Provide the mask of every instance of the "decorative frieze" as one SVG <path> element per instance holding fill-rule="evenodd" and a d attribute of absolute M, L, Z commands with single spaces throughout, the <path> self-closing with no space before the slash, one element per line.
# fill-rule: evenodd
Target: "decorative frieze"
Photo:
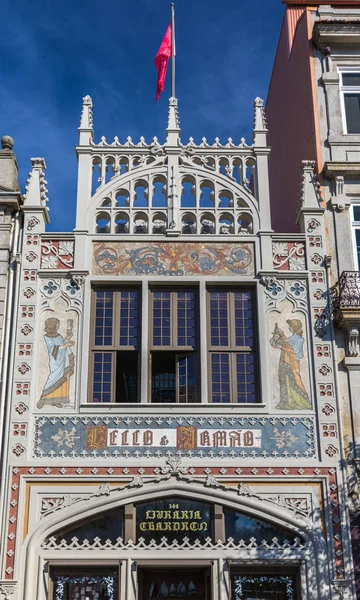
<path fill-rule="evenodd" d="M 278 458 L 310 458 L 315 456 L 314 422 L 312 417 L 190 417 L 139 416 L 126 417 L 116 416 L 111 417 L 87 416 L 37 417 L 35 425 L 34 457 L 65 458 L 101 456 L 106 458 L 115 457 L 157 458 L 182 455 L 194 458 L 214 457 L 223 458 L 267 457 Z"/>
<path fill-rule="evenodd" d="M 104 243 L 96 242 L 93 246 L 93 258 L 92 271 L 94 275 L 157 275 L 168 276 L 225 275 L 229 276 L 243 274 L 254 275 L 254 249 L 252 243 L 198 243 L 170 243 L 166 242 L 160 243 L 148 242 Z"/>

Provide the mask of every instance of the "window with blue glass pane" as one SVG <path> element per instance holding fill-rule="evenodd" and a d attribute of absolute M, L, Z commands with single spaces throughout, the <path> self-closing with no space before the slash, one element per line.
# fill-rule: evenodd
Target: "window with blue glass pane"
<path fill-rule="evenodd" d="M 178 375 L 178 402 L 196 402 L 196 358 L 194 354 L 177 358 L 178 364 L 177 363 Z"/>
<path fill-rule="evenodd" d="M 153 346 L 170 346 L 171 342 L 171 299 L 170 292 L 166 291 L 153 291 Z"/>
<path fill-rule="evenodd" d="M 119 291 L 120 315 L 120 346 L 130 346 L 134 347 L 137 346 L 138 316 L 138 291 Z"/>
<path fill-rule="evenodd" d="M 195 323 L 195 294 L 193 291 L 177 292 L 177 330 L 178 346 L 188 346 L 195 347 L 195 332 L 196 328 Z"/>
<path fill-rule="evenodd" d="M 139 301 L 137 289 L 120 289 L 98 289 L 94 291 L 94 309 L 95 313 L 92 356 L 93 376 L 91 402 L 137 402 L 138 366 L 138 341 Z"/>
<path fill-rule="evenodd" d="M 358 205 L 354 205 L 353 208 L 353 220 L 357 222 L 360 222 L 360 206 Z"/>
<path fill-rule="evenodd" d="M 227 402 L 231 402 L 230 393 L 230 358 L 228 354 L 223 354 L 213 353 L 211 358 L 212 372 L 212 401 L 218 403 Z"/>
<path fill-rule="evenodd" d="M 356 247 L 357 257 L 358 264 L 357 265 L 358 271 L 360 268 L 360 229 L 356 229 L 355 232 Z"/>
<path fill-rule="evenodd" d="M 254 354 L 236 354 L 237 389 L 237 402 L 242 403 L 252 403 L 256 402 L 255 389 L 255 367 Z"/>
<path fill-rule="evenodd" d="M 211 401 L 216 403 L 227 402 L 250 403 L 256 402 L 256 365 L 254 347 L 253 295 L 250 289 L 237 289 L 231 290 L 219 289 L 209 291 L 209 302 L 208 306 L 210 325 L 210 348 L 209 346 L 211 373 Z"/>
<path fill-rule="evenodd" d="M 248 292 L 234 292 L 234 302 L 235 324 L 236 346 L 253 346 L 253 334 L 252 311 L 252 303 L 251 294 Z"/>
<path fill-rule="evenodd" d="M 211 340 L 211 345 L 220 347 L 221 346 L 228 346 L 228 296 L 227 292 L 210 292 L 210 318 Z"/>
<path fill-rule="evenodd" d="M 113 308 L 114 300 L 114 291 L 96 291 L 95 312 L 95 346 L 111 346 L 113 339 L 113 332 L 114 312 Z"/>
<path fill-rule="evenodd" d="M 93 402 L 111 402 L 112 382 L 112 353 L 97 352 L 93 354 L 94 366 L 93 395 Z"/>

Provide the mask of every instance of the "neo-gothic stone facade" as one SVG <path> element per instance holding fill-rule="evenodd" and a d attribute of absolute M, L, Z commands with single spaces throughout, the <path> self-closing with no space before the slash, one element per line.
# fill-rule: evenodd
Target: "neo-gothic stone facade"
<path fill-rule="evenodd" d="M 14 364 L 7 390 L 6 436 L 10 442 L 4 460 L 1 593 L 5 599 L 126 598 L 188 597 L 220 599 L 262 597 L 263 589 L 277 593 L 279 598 L 354 598 L 354 588 L 338 398 L 334 375 L 336 364 L 326 296 L 329 285 L 328 265 L 324 257 L 324 213 L 312 163 L 304 163 L 300 220 L 303 234 L 278 234 L 271 229 L 269 195 L 267 130 L 261 99 L 255 99 L 253 143 L 181 142 L 176 99 L 170 99 L 166 141 L 94 142 L 91 97 L 84 97 L 77 150 L 79 166 L 76 228 L 73 233 L 45 234 L 48 217 L 43 158 L 33 159 L 22 211 L 23 228 L 15 336 L 10 359 Z"/>

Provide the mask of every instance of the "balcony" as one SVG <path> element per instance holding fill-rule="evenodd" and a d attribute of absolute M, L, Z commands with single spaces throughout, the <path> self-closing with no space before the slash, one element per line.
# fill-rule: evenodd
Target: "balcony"
<path fill-rule="evenodd" d="M 332 298 L 333 314 L 334 320 L 337 326 L 344 329 L 346 333 L 346 357 L 358 357 L 360 352 L 360 271 L 343 271 L 336 286 L 332 288 L 333 300 Z"/>
<path fill-rule="evenodd" d="M 334 299 L 334 308 L 335 318 L 338 311 L 351 310 L 352 312 L 356 311 L 360 311 L 360 271 L 343 271 L 336 287 L 336 295 Z"/>

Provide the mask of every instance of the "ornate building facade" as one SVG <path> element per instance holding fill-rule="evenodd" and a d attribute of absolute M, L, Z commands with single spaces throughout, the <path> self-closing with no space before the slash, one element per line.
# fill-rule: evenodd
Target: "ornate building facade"
<path fill-rule="evenodd" d="M 360 407 L 359 400 L 360 376 L 360 188 L 360 3 L 343 1 L 298 3 L 286 0 L 286 10 L 267 103 L 267 114 L 269 129 L 269 141 L 272 148 L 271 169 L 272 215 L 275 228 L 294 227 L 298 210 L 298 189 L 301 182 L 300 168 L 302 159 L 311 159 L 319 176 L 325 223 L 325 240 L 318 254 L 319 265 L 324 265 L 328 271 L 327 313 L 329 324 L 333 329 L 335 368 L 334 375 L 341 415 L 341 427 L 347 473 L 346 494 L 350 508 L 353 552 L 357 576 L 357 593 L 360 598 L 360 506 L 359 483 L 360 448 Z M 285 94 L 288 100 L 281 116 L 277 109 L 279 98 Z M 290 171 L 285 176 L 281 164 L 286 151 Z M 282 202 L 286 207 L 282 220 L 279 210 Z M 284 193 L 283 198 L 279 193 L 280 180 Z M 298 225 L 303 226 L 299 218 Z"/>
<path fill-rule="evenodd" d="M 311 163 L 304 163 L 300 213 L 301 233 L 275 233 L 271 227 L 269 189 L 267 128 L 261 99 L 254 100 L 253 143 L 181 141 L 176 98 L 170 98 L 166 141 L 94 141 L 91 97 L 84 97 L 78 143 L 78 187 L 76 228 L 72 233 L 52 234 L 44 232 L 48 217 L 44 158 L 33 159 L 22 210 L 22 242 L 14 341 L 9 352 L 13 367 L 7 386 L 6 436 L 8 446 L 3 455 L 3 507 L 0 591 L 5 599 L 96 600 L 178 598 L 237 600 L 275 597 L 280 600 L 355 597 L 339 401 L 336 382 L 336 351 L 325 298 L 329 283 L 328 266 L 323 260 L 326 231 L 321 195 Z"/>

